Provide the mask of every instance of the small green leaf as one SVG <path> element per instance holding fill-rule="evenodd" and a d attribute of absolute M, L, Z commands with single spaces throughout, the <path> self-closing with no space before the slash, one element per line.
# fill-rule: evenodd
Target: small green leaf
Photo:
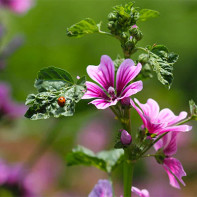
<path fill-rule="evenodd" d="M 52 116 L 53 117 L 58 118 L 62 116 L 71 116 L 74 114 L 75 108 L 76 103 L 80 101 L 86 90 L 85 83 L 85 77 L 82 77 L 81 80 L 78 80 L 77 84 L 74 84 L 73 80 L 70 74 L 64 70 L 53 67 L 49 67 L 44 69 L 43 69 L 38 73 L 38 77 L 34 85 L 38 91 L 38 94 L 31 94 L 27 96 L 26 103 L 29 107 L 28 111 L 26 112 L 25 117 L 29 118 L 33 120 L 42 119 L 46 119 Z M 61 96 L 65 98 L 65 104 L 62 106 L 58 104 L 58 98 Z"/>
<path fill-rule="evenodd" d="M 154 10 L 146 9 L 141 9 L 139 12 L 140 15 L 139 18 L 140 21 L 145 21 L 150 18 L 158 17 L 159 16 L 159 12 Z"/>
<path fill-rule="evenodd" d="M 75 24 L 68 28 L 67 29 L 67 36 L 71 37 L 75 37 L 78 38 L 83 36 L 87 34 L 91 34 L 94 33 L 99 32 L 99 30 L 100 24 L 96 24 L 96 23 L 93 19 L 89 18 L 85 18 L 87 19 L 82 20 L 79 22 Z"/>
<path fill-rule="evenodd" d="M 79 165 L 93 166 L 101 170 L 105 171 L 109 173 L 112 171 L 122 162 L 123 158 L 124 151 L 122 149 L 117 150 L 103 151 L 96 154 L 94 153 L 90 150 L 84 147 L 80 146 L 77 146 L 79 147 L 73 149 L 71 153 L 68 154 L 66 158 L 68 166 Z"/>
<path fill-rule="evenodd" d="M 190 100 L 189 103 L 190 110 L 191 116 L 193 120 L 197 120 L 197 106 L 193 100 Z"/>

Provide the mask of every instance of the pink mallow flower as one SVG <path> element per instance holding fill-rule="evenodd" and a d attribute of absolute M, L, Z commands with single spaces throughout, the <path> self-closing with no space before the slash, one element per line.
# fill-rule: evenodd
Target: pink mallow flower
<path fill-rule="evenodd" d="M 115 78 L 115 69 L 114 64 L 110 57 L 104 54 L 101 58 L 101 63 L 97 66 L 93 66 L 91 65 L 87 67 L 87 72 L 91 79 L 92 79 L 100 85 L 90 82 L 86 82 L 87 90 L 83 97 L 83 99 L 97 98 L 91 102 L 89 102 L 93 104 L 99 109 L 105 109 L 110 106 L 118 104 L 117 103 L 117 102 L 136 93 L 142 90 L 143 86 L 142 81 L 139 81 L 129 84 L 139 73 L 140 72 L 142 67 L 140 63 L 138 63 L 136 67 L 134 63 L 131 59 L 128 59 L 124 60 L 118 69 L 116 76 L 116 85 L 114 84 Z"/>
<path fill-rule="evenodd" d="M 111 182 L 107 180 L 99 180 L 97 184 L 95 186 L 91 192 L 88 196 L 89 197 L 111 197 L 113 196 L 113 192 Z M 145 189 L 143 189 L 141 190 L 135 187 L 132 187 L 131 191 L 137 195 L 137 196 L 142 197 L 150 197 L 149 194 L 149 192 Z M 119 197 L 123 197 L 122 195 Z"/>
<path fill-rule="evenodd" d="M 176 126 L 176 124 L 187 117 L 187 112 L 181 112 L 177 117 L 170 109 L 166 108 L 160 111 L 158 103 L 154 100 L 152 99 L 148 99 L 146 104 L 142 104 L 136 99 L 133 100 L 138 104 L 140 108 L 137 107 L 133 101 L 131 101 L 132 106 L 134 107 L 139 114 L 142 119 L 143 123 L 143 124 L 142 128 L 146 128 L 150 134 L 154 134 L 159 135 L 166 132 L 173 131 L 180 131 L 184 132 L 189 131 L 193 128 L 192 127 L 188 125 L 180 125 Z"/>
<path fill-rule="evenodd" d="M 0 0 L 0 7 L 4 7 L 9 9 L 14 12 L 20 14 L 26 13 L 32 6 L 33 4 L 33 0 Z"/>
<path fill-rule="evenodd" d="M 0 83 L 0 118 L 15 119 L 20 117 L 23 116 L 27 108 L 26 107 L 24 104 L 19 104 L 14 102 L 11 97 L 9 85 L 8 85 L 4 83 Z"/>
<path fill-rule="evenodd" d="M 163 167 L 167 173 L 170 181 L 170 184 L 174 187 L 180 189 L 180 186 L 177 180 L 178 179 L 185 187 L 185 184 L 183 180 L 182 179 L 183 176 L 186 176 L 186 174 L 184 170 L 180 161 L 175 158 L 171 157 L 177 152 L 177 132 L 170 132 L 167 134 L 158 141 L 154 146 L 155 150 L 158 151 L 158 155 L 162 154 L 161 155 L 157 160 L 159 159 L 161 161 L 157 161 L 162 164 Z"/>

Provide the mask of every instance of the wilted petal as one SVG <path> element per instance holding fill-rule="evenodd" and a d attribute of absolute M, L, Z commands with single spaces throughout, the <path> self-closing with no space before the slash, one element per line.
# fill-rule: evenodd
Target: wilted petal
<path fill-rule="evenodd" d="M 101 61 L 99 66 L 88 66 L 87 68 L 87 72 L 90 77 L 95 81 L 98 83 L 99 83 L 107 92 L 109 87 L 114 87 L 114 79 L 115 71 L 114 64 L 110 57 L 106 55 L 104 55 L 101 57 Z"/>
<path fill-rule="evenodd" d="M 82 98 L 82 99 L 97 98 L 103 98 L 107 99 L 108 98 L 104 91 L 97 85 L 91 82 L 86 82 L 87 91 L 86 92 Z"/>
<path fill-rule="evenodd" d="M 163 165 L 166 171 L 168 170 L 168 173 L 167 171 L 170 181 L 170 183 L 173 187 L 180 188 L 179 183 L 177 186 L 177 181 L 174 180 L 175 178 L 176 177 L 185 187 L 185 184 L 183 180 L 182 179 L 183 176 L 186 176 L 186 174 L 182 166 L 182 165 L 179 160 L 178 160 L 174 158 L 166 158 L 165 160 L 164 158 L 164 163 Z M 175 177 L 174 177 L 172 176 L 176 176 Z"/>
<path fill-rule="evenodd" d="M 95 186 L 91 192 L 88 196 L 89 197 L 111 197 L 113 196 L 112 187 L 111 183 L 107 180 L 99 180 L 97 184 Z"/>
<path fill-rule="evenodd" d="M 109 106 L 116 105 L 117 101 L 118 100 L 111 101 L 111 102 L 104 99 L 97 99 L 90 102 L 90 103 L 95 105 L 97 108 L 98 109 L 105 109 L 109 107 Z"/>
<path fill-rule="evenodd" d="M 131 59 L 127 59 L 125 60 L 124 60 L 118 69 L 116 78 L 116 82 L 117 96 L 120 96 L 121 94 L 121 93 L 126 85 L 138 75 L 141 70 L 142 66 L 139 62 L 136 67 L 134 63 Z"/>
<path fill-rule="evenodd" d="M 140 197 L 150 197 L 148 190 L 144 189 L 141 190 L 133 186 L 132 186 L 131 190 L 133 190 L 131 191 Z"/>
<path fill-rule="evenodd" d="M 120 98 L 118 99 L 122 99 L 126 97 L 130 97 L 130 96 L 135 94 L 143 89 L 143 85 L 142 81 L 139 81 L 135 82 L 127 86 L 122 93 Z"/>

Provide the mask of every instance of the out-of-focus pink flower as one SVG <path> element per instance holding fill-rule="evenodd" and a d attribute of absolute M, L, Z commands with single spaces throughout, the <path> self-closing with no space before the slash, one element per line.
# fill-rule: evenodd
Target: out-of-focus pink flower
<path fill-rule="evenodd" d="M 23 116 L 26 110 L 26 106 L 23 104 L 19 104 L 14 102 L 11 97 L 10 93 L 10 89 L 8 85 L 4 83 L 0 83 L 0 116 L 3 117 L 10 119 L 14 119 Z"/>
<path fill-rule="evenodd" d="M 0 196 L 1 194 L 1 189 L 5 190 L 13 196 L 28 197 L 36 197 L 36 195 L 26 188 L 23 181 L 23 176 L 25 173 L 25 171 L 21 164 L 17 164 L 13 165 L 9 165 L 5 162 L 1 160 L 0 163 Z"/>
<path fill-rule="evenodd" d="M 165 158 L 161 160 L 162 165 L 167 173 L 169 177 L 170 183 L 173 187 L 180 189 L 180 186 L 177 180 L 178 179 L 185 187 L 185 184 L 183 180 L 182 179 L 183 176 L 186 176 L 186 174 L 184 170 L 180 161 L 172 157 L 177 151 L 177 132 L 170 132 L 167 134 L 157 142 L 154 146 L 155 150 L 160 152 L 161 150 L 163 151 L 162 154 L 164 154 Z"/>
<path fill-rule="evenodd" d="M 112 186 L 110 182 L 111 181 L 105 180 L 99 180 L 97 184 L 95 186 L 91 192 L 88 197 L 112 197 L 113 195 Z M 141 190 L 133 186 L 132 185 L 131 191 L 137 195 L 137 196 L 142 197 L 148 197 L 150 196 L 148 191 L 145 189 L 143 189 Z M 123 197 L 123 195 L 119 196 L 122 197 Z"/>
<path fill-rule="evenodd" d="M 0 0 L 0 7 L 4 7 L 9 9 L 14 12 L 20 14 L 26 13 L 32 6 L 33 4 L 33 0 Z"/>
<path fill-rule="evenodd" d="M 62 167 L 61 163 L 58 157 L 56 157 L 53 155 L 46 155 L 30 170 L 32 171 L 28 171 L 28 168 L 21 164 L 8 164 L 4 161 L 0 159 L 0 197 L 1 195 L 1 189 L 3 189 L 13 195 L 10 196 L 23 197 L 37 197 L 42 196 L 42 194 L 45 190 L 50 189 L 59 175 L 61 171 Z"/>
<path fill-rule="evenodd" d="M 112 197 L 113 195 L 112 187 L 111 183 L 107 180 L 99 180 L 97 184 L 96 184 L 91 192 L 88 196 L 89 197 Z"/>
<path fill-rule="evenodd" d="M 133 106 L 139 114 L 142 119 L 143 123 L 143 127 L 147 129 L 149 133 L 153 134 L 153 133 L 158 135 L 167 132 L 178 131 L 182 131 L 184 132 L 189 131 L 193 128 L 191 126 L 185 125 L 180 125 L 176 126 L 176 124 L 187 117 L 187 112 L 181 112 L 178 116 L 174 115 L 174 114 L 170 109 L 166 108 L 160 111 L 158 103 L 154 100 L 152 99 L 148 99 L 146 104 L 141 104 L 136 98 L 135 101 L 139 106 L 140 108 L 137 107 L 133 101 L 131 101 Z"/>
<path fill-rule="evenodd" d="M 131 27 L 133 28 L 138 28 L 138 26 L 136 24 Z"/>
<path fill-rule="evenodd" d="M 133 186 L 132 185 L 132 189 L 131 189 L 133 193 L 134 193 L 140 197 L 150 197 L 148 190 L 144 189 L 141 190 Z"/>
<path fill-rule="evenodd" d="M 100 86 L 94 83 L 90 82 L 86 82 L 87 90 L 82 99 L 98 98 L 89 103 L 95 104 L 94 105 L 99 109 L 105 109 L 109 107 L 109 106 L 116 105 L 116 103 L 124 98 L 129 97 L 134 94 L 142 90 L 143 86 L 142 81 L 139 81 L 129 84 L 139 73 L 140 72 L 142 67 L 140 63 L 138 63 L 136 67 L 135 64 L 131 59 L 127 59 L 123 61 L 123 62 L 118 69 L 116 76 L 116 88 L 114 83 L 115 79 L 115 67 L 113 62 L 109 56 L 105 55 L 104 54 L 101 58 L 101 63 L 97 66 L 93 66 L 91 65 L 87 67 L 87 72 L 91 79 L 92 79 L 100 85 Z"/>

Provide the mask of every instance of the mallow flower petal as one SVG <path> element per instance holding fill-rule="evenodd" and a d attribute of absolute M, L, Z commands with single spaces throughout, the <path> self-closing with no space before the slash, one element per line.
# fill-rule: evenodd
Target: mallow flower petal
<path fill-rule="evenodd" d="M 133 100 L 137 103 L 142 110 L 145 116 L 149 117 L 150 120 L 156 122 L 154 123 L 158 123 L 154 120 L 158 117 L 159 111 L 159 107 L 158 103 L 154 100 L 152 99 L 148 99 L 146 104 L 141 104 L 137 99 Z"/>
<path fill-rule="evenodd" d="M 97 108 L 98 109 L 105 109 L 113 105 L 116 105 L 117 104 L 117 100 L 112 101 L 108 101 L 104 99 L 96 99 L 90 102 L 90 103 L 95 105 Z"/>
<path fill-rule="evenodd" d="M 165 158 L 164 161 L 163 166 L 165 166 L 175 177 L 176 175 L 176 177 L 185 187 L 185 184 L 183 180 L 182 179 L 183 176 L 186 176 L 186 174 L 180 161 L 175 158 Z M 178 185 L 174 184 L 176 185 L 171 185 L 174 186 L 176 187 Z"/>
<path fill-rule="evenodd" d="M 161 110 L 158 117 L 158 121 L 164 121 L 168 122 L 168 125 L 172 125 L 177 123 L 186 118 L 187 116 L 187 112 L 183 111 L 184 112 L 180 112 L 180 113 L 177 117 L 170 109 L 166 108 L 162 110 Z"/>
<path fill-rule="evenodd" d="M 132 99 L 130 101 L 133 108 L 137 111 L 141 118 L 143 122 L 145 128 L 147 128 L 147 121 L 143 114 L 143 113 L 135 104 Z M 138 99 L 134 99 L 135 101 Z"/>
<path fill-rule="evenodd" d="M 144 189 L 141 190 L 136 187 L 132 186 L 131 191 L 140 197 L 150 197 L 148 190 Z"/>
<path fill-rule="evenodd" d="M 176 126 L 172 126 L 170 127 L 162 128 L 159 130 L 157 132 L 158 135 L 163 133 L 167 132 L 171 131 L 170 132 L 174 131 L 181 132 L 186 132 L 191 130 L 192 128 L 192 126 L 186 125 L 180 125 Z"/>
<path fill-rule="evenodd" d="M 177 134 L 179 133 L 175 132 L 170 132 L 167 134 L 162 138 L 163 142 L 163 149 L 164 153 L 166 156 L 170 156 L 174 155 L 177 151 Z"/>
<path fill-rule="evenodd" d="M 132 83 L 126 87 L 122 93 L 120 98 L 118 99 L 122 99 L 126 97 L 130 97 L 130 96 L 135 94 L 142 90 L 143 89 L 143 85 L 142 81 L 138 81 L 133 83 Z"/>
<path fill-rule="evenodd" d="M 94 83 L 90 82 L 87 81 L 86 84 L 87 90 L 82 98 L 82 99 L 97 98 L 102 98 L 106 99 L 108 98 L 106 94 L 101 87 L 100 87 Z"/>
<path fill-rule="evenodd" d="M 167 167 L 163 165 L 164 168 L 168 175 L 170 183 L 170 185 L 178 189 L 180 189 L 180 186 L 174 175 L 171 173 Z"/>
<path fill-rule="evenodd" d="M 97 66 L 93 66 L 91 65 L 87 67 L 87 72 L 91 79 L 92 79 L 98 83 L 99 83 L 107 92 L 109 87 L 114 87 L 114 83 L 115 69 L 114 64 L 110 57 L 106 55 L 104 55 L 101 57 L 101 61 L 99 65 Z"/>
<path fill-rule="evenodd" d="M 125 60 L 124 60 L 118 69 L 116 78 L 116 82 L 117 96 L 121 96 L 120 95 L 126 85 L 138 75 L 141 70 L 142 66 L 139 62 L 136 67 L 135 64 L 131 59 L 127 59 Z"/>

